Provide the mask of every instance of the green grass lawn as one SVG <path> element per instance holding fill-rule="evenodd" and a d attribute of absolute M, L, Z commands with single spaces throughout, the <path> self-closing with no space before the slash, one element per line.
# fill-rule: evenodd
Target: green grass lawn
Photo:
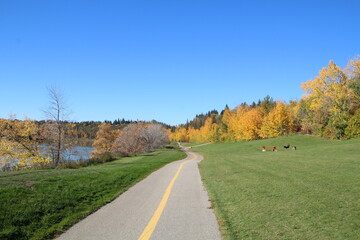
<path fill-rule="evenodd" d="M 211 144 L 209 143 L 181 143 L 182 146 L 191 148 L 194 147 L 198 147 L 199 145 L 199 147 L 206 144 Z"/>
<path fill-rule="evenodd" d="M 200 163 L 200 172 L 207 188 L 224 235 L 224 239 L 360 239 L 360 139 L 356 139 L 344 141 L 333 141 L 307 136 L 296 135 L 282 138 L 236 143 L 214 144 L 192 149 L 206 156 L 205 160 Z M 288 144 L 297 146 L 298 150 L 294 151 L 281 148 L 276 152 L 271 151 L 261 152 L 261 146 L 282 146 Z"/>
<path fill-rule="evenodd" d="M 50 239 L 55 235 L 63 231 L 73 224 L 91 213 L 103 205 L 111 201 L 134 184 L 148 175 L 155 170 L 170 162 L 186 157 L 185 153 L 175 150 L 160 150 L 155 152 L 134 157 L 116 160 L 112 162 L 76 169 L 60 169 L 25 171 L 19 171 L 0 173 L 0 239 Z"/>
<path fill-rule="evenodd" d="M 182 143 L 181 142 L 182 146 L 186 147 L 190 147 L 195 146 L 200 144 L 198 143 Z"/>

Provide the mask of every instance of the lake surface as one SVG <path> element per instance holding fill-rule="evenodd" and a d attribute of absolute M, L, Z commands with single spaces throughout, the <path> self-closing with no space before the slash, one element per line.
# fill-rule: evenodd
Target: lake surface
<path fill-rule="evenodd" d="M 68 150 L 65 150 L 62 154 L 62 159 L 65 161 L 85 161 L 89 159 L 90 157 L 90 153 L 95 150 L 93 147 L 86 147 L 76 146 Z M 48 147 L 43 145 L 41 146 L 44 150 L 45 149 Z"/>
<path fill-rule="evenodd" d="M 95 150 L 94 148 L 90 147 L 85 147 L 77 146 L 72 149 L 72 150 L 64 152 L 64 160 L 70 161 L 74 161 L 87 160 L 90 158 L 90 153 Z"/>
<path fill-rule="evenodd" d="M 95 150 L 93 147 L 86 147 L 76 146 L 70 150 L 64 151 L 63 155 L 62 156 L 64 161 L 85 161 L 89 160 L 90 156 L 90 153 Z M 5 170 L 3 169 L 5 169 L 13 167 L 13 165 L 11 164 L 7 164 L 5 167 L 1 168 L 0 167 L 0 172 Z M 42 145 L 41 144 L 41 148 L 46 149 L 46 146 Z M 17 162 L 16 158 L 15 160 L 14 159 L 15 163 Z M 42 153 L 45 153 L 45 149 L 44 152 Z"/>

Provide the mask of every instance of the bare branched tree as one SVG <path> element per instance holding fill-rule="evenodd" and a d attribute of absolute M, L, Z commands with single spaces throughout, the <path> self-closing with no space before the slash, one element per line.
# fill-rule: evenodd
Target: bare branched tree
<path fill-rule="evenodd" d="M 162 125 L 158 124 L 146 124 L 143 128 L 143 129 L 140 133 L 140 137 L 145 140 L 145 144 L 144 148 L 145 152 L 152 151 L 156 149 L 164 146 L 169 140 L 168 141 L 168 136 L 165 130 Z"/>
<path fill-rule="evenodd" d="M 126 155 L 138 153 L 143 153 L 151 151 L 164 146 L 168 141 L 168 136 L 165 130 L 162 125 L 158 124 L 137 123 L 135 124 L 131 124 L 125 127 L 119 134 L 114 143 L 113 147 L 113 151 L 117 154 L 126 154 Z"/>
<path fill-rule="evenodd" d="M 139 137 L 141 129 L 141 128 L 140 124 L 131 124 L 122 129 L 115 141 L 113 145 L 113 152 L 116 154 L 120 155 L 124 154 L 127 155 L 136 153 L 140 153 L 145 152 L 143 148 L 144 144 Z"/>
<path fill-rule="evenodd" d="M 49 98 L 49 105 L 48 109 L 44 111 L 48 121 L 45 127 L 44 134 L 45 141 L 48 146 L 48 151 L 52 159 L 55 166 L 58 166 L 61 161 L 62 157 L 62 153 L 66 150 L 67 145 L 66 136 L 66 122 L 67 118 L 70 114 L 67 106 L 65 100 L 63 93 L 55 86 L 48 88 Z"/>

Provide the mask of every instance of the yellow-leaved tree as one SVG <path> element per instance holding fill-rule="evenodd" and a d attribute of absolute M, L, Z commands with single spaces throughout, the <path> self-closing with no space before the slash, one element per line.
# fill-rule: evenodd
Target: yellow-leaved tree
<path fill-rule="evenodd" d="M 353 88 L 351 88 L 352 80 L 347 76 L 345 72 L 332 61 L 330 61 L 327 67 L 322 69 L 319 73 L 319 76 L 302 84 L 302 88 L 307 94 L 302 98 L 307 104 L 310 121 L 313 123 L 312 129 L 315 133 L 323 135 L 330 138 L 336 138 L 340 139 L 343 137 L 347 123 L 351 116 L 349 112 L 353 111 L 356 105 L 356 95 Z"/>
<path fill-rule="evenodd" d="M 184 142 L 188 142 L 189 140 L 188 133 L 186 129 L 187 128 L 181 127 L 177 127 L 174 133 L 173 133 L 169 136 L 171 141 Z"/>
<path fill-rule="evenodd" d="M 199 129 L 195 129 L 194 127 L 190 126 L 187 131 L 189 140 L 189 142 L 195 143 L 199 143 L 201 140 L 200 136 L 200 132 Z"/>
<path fill-rule="evenodd" d="M 230 142 L 235 140 L 235 131 L 236 131 L 233 126 L 235 122 L 235 116 L 234 112 L 229 109 L 230 108 L 225 108 L 221 121 L 223 125 L 222 132 L 221 130 L 220 140 L 221 138 L 223 142 Z"/>
<path fill-rule="evenodd" d="M 241 120 L 243 116 L 246 112 L 246 108 L 239 106 L 234 111 L 228 110 L 230 109 L 225 110 L 222 120 L 223 122 L 227 127 L 227 137 L 228 141 L 238 141 L 242 140 Z"/>
<path fill-rule="evenodd" d="M 200 142 L 210 142 L 214 143 L 217 142 L 218 138 L 218 124 L 214 123 L 213 124 L 213 119 L 210 117 L 208 117 L 205 121 L 204 126 L 201 127 L 199 133 L 200 131 Z"/>
<path fill-rule="evenodd" d="M 264 115 L 264 111 L 260 107 L 258 108 L 254 108 L 250 109 L 242 114 L 241 118 L 239 120 L 239 127 L 241 135 L 240 136 L 240 140 L 252 140 L 259 139 L 260 137 L 262 122 L 262 116 Z"/>
<path fill-rule="evenodd" d="M 45 157 L 41 154 L 40 144 L 41 138 L 39 127 L 34 122 L 27 118 L 23 121 L 16 120 L 10 117 L 9 119 L 0 119 L 0 168 L 4 169 L 9 168 L 13 168 L 20 169 L 25 168 L 42 167 L 50 164 L 51 160 Z"/>
<path fill-rule="evenodd" d="M 263 138 L 272 138 L 288 134 L 294 131 L 294 123 L 290 112 L 286 107 L 286 105 L 282 102 L 280 102 L 276 104 L 276 105 L 264 119 L 261 129 L 260 136 Z"/>

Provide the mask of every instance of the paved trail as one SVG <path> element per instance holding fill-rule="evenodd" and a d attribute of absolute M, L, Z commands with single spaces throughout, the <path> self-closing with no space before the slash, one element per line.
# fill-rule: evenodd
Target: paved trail
<path fill-rule="evenodd" d="M 62 240 L 74 239 L 79 240 L 93 239 L 99 240 L 103 239 L 130 240 L 135 239 L 174 240 L 178 239 L 197 240 L 216 240 L 221 239 L 217 223 L 209 202 L 207 193 L 202 184 L 198 168 L 198 162 L 202 160 L 202 156 L 185 148 L 188 158 L 171 163 L 153 173 L 113 201 L 78 223 L 58 238 Z"/>

